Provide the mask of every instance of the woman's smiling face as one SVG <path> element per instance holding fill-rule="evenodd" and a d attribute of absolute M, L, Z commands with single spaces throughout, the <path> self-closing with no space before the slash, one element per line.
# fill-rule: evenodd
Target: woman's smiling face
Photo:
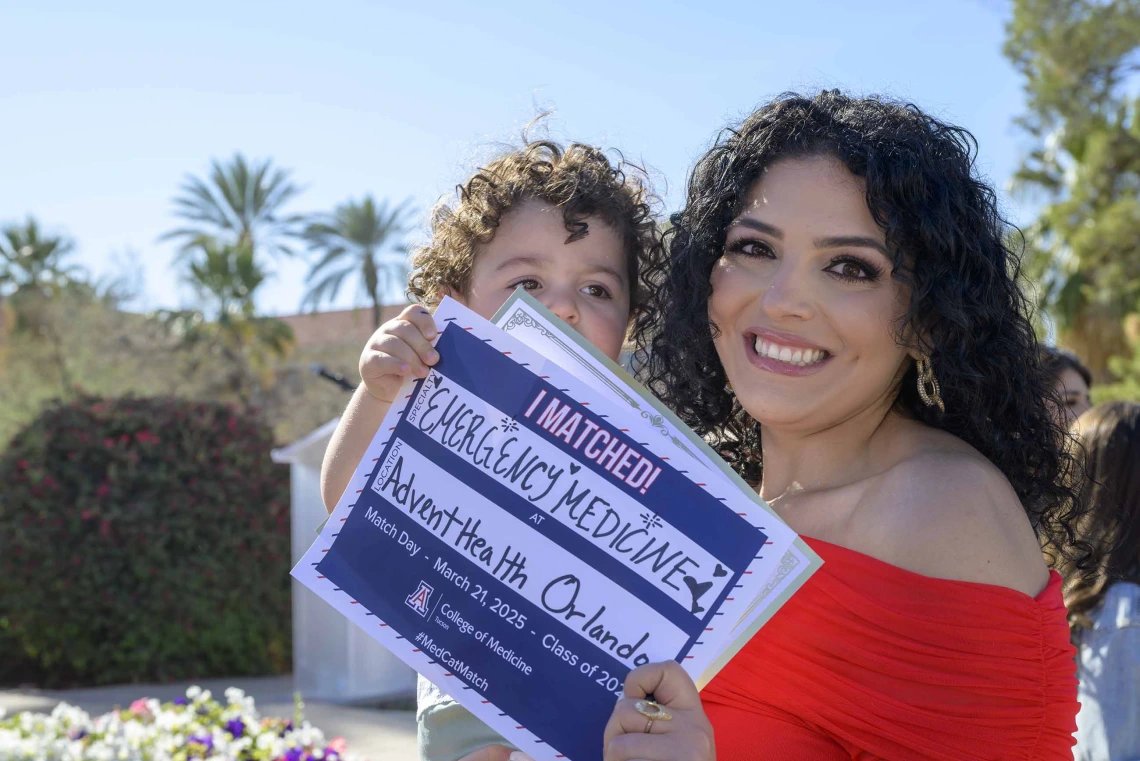
<path fill-rule="evenodd" d="M 818 156 L 779 161 L 766 170 L 751 188 L 738 215 L 727 229 L 724 254 L 712 270 L 709 315 L 719 332 L 714 342 L 735 394 L 746 412 L 763 425 L 823 430 L 870 409 L 890 409 L 909 354 L 896 340 L 896 326 L 906 307 L 905 288 L 891 276 L 893 263 L 887 252 L 884 234 L 869 213 L 862 182 L 833 157 Z"/>

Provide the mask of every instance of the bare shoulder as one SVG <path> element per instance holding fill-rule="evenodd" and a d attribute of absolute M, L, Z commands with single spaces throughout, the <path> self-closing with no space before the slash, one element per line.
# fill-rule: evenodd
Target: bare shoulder
<path fill-rule="evenodd" d="M 875 478 L 861 498 L 857 514 L 865 526 L 878 515 L 878 525 L 870 527 L 881 556 L 888 555 L 891 563 L 928 576 L 992 584 L 1036 596 L 1048 583 L 1048 571 L 1034 530 L 1012 485 L 992 463 L 960 440 L 937 431 L 921 447 Z"/>

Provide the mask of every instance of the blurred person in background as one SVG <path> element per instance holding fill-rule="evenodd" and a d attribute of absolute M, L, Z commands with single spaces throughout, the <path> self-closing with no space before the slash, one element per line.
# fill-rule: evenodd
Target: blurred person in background
<path fill-rule="evenodd" d="M 1090 391 L 1092 384 L 1091 373 L 1075 354 L 1059 348 L 1042 346 L 1041 351 L 1042 365 L 1056 378 L 1054 391 L 1061 404 L 1057 409 L 1059 422 L 1066 427 L 1091 408 Z"/>
<path fill-rule="evenodd" d="M 1082 498 L 1090 508 L 1085 519 L 1083 538 L 1100 543 L 1106 549 L 1102 559 L 1094 568 L 1066 573 L 1065 597 L 1073 640 L 1078 649 L 1079 703 L 1076 761 L 1131 761 L 1140 758 L 1140 404 L 1116 401 L 1094 407 L 1079 417 L 1073 428 L 1083 448 L 1086 474 Z"/>

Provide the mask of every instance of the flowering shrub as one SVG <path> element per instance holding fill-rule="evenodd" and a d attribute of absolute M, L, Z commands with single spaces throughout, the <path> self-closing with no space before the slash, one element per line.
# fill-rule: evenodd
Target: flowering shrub
<path fill-rule="evenodd" d="M 262 675 L 288 670 L 291 654 L 289 499 L 287 469 L 270 461 L 270 429 L 255 415 L 222 405 L 171 398 L 86 399 L 50 407 L 12 440 L 0 459 L 0 662 L 0 682 L 31 681 L 45 686 L 176 680 L 222 676 Z"/>
<path fill-rule="evenodd" d="M 300 720 L 260 718 L 253 700 L 236 687 L 225 690 L 226 705 L 214 700 L 209 692 L 191 686 L 186 698 L 166 703 L 144 698 L 133 702 L 128 710 L 118 710 L 92 719 L 86 712 L 62 702 L 49 715 L 24 712 L 5 720 L 0 715 L 0 761 L 189 761 L 193 759 L 213 759 L 239 761 L 346 761 L 344 742 L 340 737 L 327 742 L 320 730 Z"/>

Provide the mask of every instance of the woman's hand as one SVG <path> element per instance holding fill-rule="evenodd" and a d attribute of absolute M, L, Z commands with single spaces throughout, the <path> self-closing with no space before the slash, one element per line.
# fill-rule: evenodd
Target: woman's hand
<path fill-rule="evenodd" d="M 704 713 L 696 686 L 691 678 L 675 661 L 644 665 L 631 671 L 625 680 L 624 697 L 618 703 L 604 731 L 604 761 L 715 761 L 715 747 L 712 727 Z M 637 703 L 649 699 L 653 700 L 665 709 L 672 718 L 667 720 L 663 716 L 653 719 L 636 709 Z"/>
<path fill-rule="evenodd" d="M 390 404 L 409 375 L 424 378 L 440 357 L 430 343 L 437 337 L 436 323 L 427 308 L 417 305 L 410 305 L 397 317 L 381 325 L 372 336 L 361 355 L 358 368 L 363 382 L 370 395 L 382 402 Z"/>

